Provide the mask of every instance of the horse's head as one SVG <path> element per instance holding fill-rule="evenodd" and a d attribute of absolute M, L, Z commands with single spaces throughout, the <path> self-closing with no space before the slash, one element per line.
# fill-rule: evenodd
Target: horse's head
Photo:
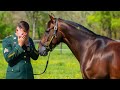
<path fill-rule="evenodd" d="M 56 46 L 57 45 L 61 42 L 62 36 L 60 32 L 58 31 L 60 31 L 59 24 L 59 20 L 58 19 L 53 17 L 54 16 L 49 15 L 50 19 L 47 24 L 47 28 L 43 36 L 40 41 L 39 46 L 39 54 L 42 56 L 47 56 L 48 52 L 53 50 Z"/>

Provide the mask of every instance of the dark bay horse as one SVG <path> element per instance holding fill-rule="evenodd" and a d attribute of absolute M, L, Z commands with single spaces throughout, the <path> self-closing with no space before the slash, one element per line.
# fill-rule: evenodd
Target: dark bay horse
<path fill-rule="evenodd" d="M 99 35 L 93 32 L 81 25 L 71 21 L 66 20 L 59 18 L 55 18 L 52 16 L 50 16 L 50 20 L 47 24 L 47 28 L 45 32 L 45 33 L 41 39 L 39 46 L 39 54 L 42 56 L 47 56 L 49 51 L 52 51 L 60 42 L 64 42 L 68 46 L 79 62 L 80 63 L 80 67 L 82 74 L 83 79 L 119 79 L 120 77 L 120 43 L 114 40 L 104 36 Z"/>

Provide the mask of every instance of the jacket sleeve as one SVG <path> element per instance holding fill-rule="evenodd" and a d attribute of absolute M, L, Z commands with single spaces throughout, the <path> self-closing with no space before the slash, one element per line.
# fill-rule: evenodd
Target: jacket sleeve
<path fill-rule="evenodd" d="M 2 45 L 3 49 L 3 53 L 5 60 L 9 63 L 14 61 L 14 59 L 18 57 L 24 50 L 22 49 L 23 48 L 18 45 L 18 44 L 14 47 L 12 47 L 12 43 L 9 42 L 11 41 L 3 40 Z"/>
<path fill-rule="evenodd" d="M 33 60 L 37 60 L 39 56 L 39 54 L 37 50 L 36 51 L 35 46 L 32 39 L 30 39 L 30 56 Z"/>

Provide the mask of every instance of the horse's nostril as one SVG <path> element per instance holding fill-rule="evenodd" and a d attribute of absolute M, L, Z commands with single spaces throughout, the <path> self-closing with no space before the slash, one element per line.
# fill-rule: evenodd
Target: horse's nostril
<path fill-rule="evenodd" d="M 43 53 L 44 56 L 47 56 L 47 52 L 45 50 Z"/>
<path fill-rule="evenodd" d="M 39 54 L 42 56 L 47 56 L 48 52 L 44 46 L 40 48 L 39 49 Z"/>
<path fill-rule="evenodd" d="M 48 54 L 49 53 L 45 51 L 43 52 L 38 53 L 42 56 L 47 56 Z"/>

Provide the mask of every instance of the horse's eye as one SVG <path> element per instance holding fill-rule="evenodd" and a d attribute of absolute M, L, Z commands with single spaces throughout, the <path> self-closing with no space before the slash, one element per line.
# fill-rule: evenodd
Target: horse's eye
<path fill-rule="evenodd" d="M 48 30 L 47 28 L 45 32 L 49 32 L 49 28 Z"/>
<path fill-rule="evenodd" d="M 50 32 L 46 30 L 45 32 L 47 33 Z"/>
<path fill-rule="evenodd" d="M 50 30 L 50 28 L 46 29 L 46 30 L 47 34 Z"/>

